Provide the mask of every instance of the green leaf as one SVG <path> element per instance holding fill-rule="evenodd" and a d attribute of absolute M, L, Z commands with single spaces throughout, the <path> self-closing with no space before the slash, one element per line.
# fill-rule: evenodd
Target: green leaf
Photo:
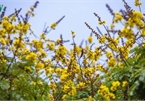
<path fill-rule="evenodd" d="M 9 82 L 5 81 L 0 81 L 0 87 L 3 91 L 4 90 L 8 89 L 9 85 Z"/>

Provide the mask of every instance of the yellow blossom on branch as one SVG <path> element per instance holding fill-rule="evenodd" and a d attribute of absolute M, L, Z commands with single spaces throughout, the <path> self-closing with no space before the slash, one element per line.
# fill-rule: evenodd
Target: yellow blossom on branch
<path fill-rule="evenodd" d="M 104 21 L 99 21 L 98 23 L 99 25 L 106 24 L 106 23 L 105 19 Z"/>
<path fill-rule="evenodd" d="M 127 81 L 123 81 L 122 83 L 122 87 L 124 87 L 129 84 L 128 83 Z"/>
<path fill-rule="evenodd" d="M 71 31 L 71 34 L 74 35 L 76 33 L 73 31 Z"/>
<path fill-rule="evenodd" d="M 50 26 L 54 31 L 55 29 L 55 28 L 57 25 L 57 23 L 55 22 L 51 24 Z"/>
<path fill-rule="evenodd" d="M 91 36 L 88 37 L 88 42 L 91 44 L 93 40 L 93 37 Z"/>
<path fill-rule="evenodd" d="M 141 4 L 143 3 L 138 0 L 135 0 L 134 5 L 137 6 L 143 5 Z"/>
<path fill-rule="evenodd" d="M 120 82 L 118 81 L 114 81 L 112 82 L 111 91 L 116 91 L 118 89 L 116 88 L 120 86 Z"/>
<path fill-rule="evenodd" d="M 54 101 L 53 95 L 52 94 L 48 94 L 48 98 L 52 101 Z"/>

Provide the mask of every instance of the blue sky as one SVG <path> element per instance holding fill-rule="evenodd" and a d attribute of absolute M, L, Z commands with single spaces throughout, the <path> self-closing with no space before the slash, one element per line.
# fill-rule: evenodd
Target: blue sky
<path fill-rule="evenodd" d="M 56 28 L 56 30 L 51 31 L 47 36 L 48 38 L 56 40 L 60 35 L 61 33 L 63 36 L 65 40 L 70 39 L 71 41 L 71 33 L 70 35 L 71 30 L 75 31 L 76 33 L 76 39 L 75 39 L 78 44 L 80 43 L 82 39 L 87 39 L 87 38 L 90 34 L 91 31 L 88 29 L 84 23 L 85 22 L 86 22 L 91 25 L 92 28 L 96 29 L 97 25 L 101 29 L 104 34 L 105 32 L 105 31 L 102 26 L 100 26 L 98 25 L 98 21 L 96 17 L 92 14 L 95 12 L 100 16 L 102 20 L 106 20 L 108 25 L 110 24 L 112 17 L 106 7 L 105 4 L 108 3 L 114 11 L 118 11 L 122 8 L 124 7 L 123 4 L 122 0 L 38 0 L 39 2 L 38 6 L 35 10 L 36 17 L 30 18 L 29 22 L 32 24 L 32 28 L 37 36 L 42 33 L 43 28 L 46 21 L 48 27 L 52 22 L 58 21 L 56 20 L 60 19 L 64 14 L 65 16 L 65 17 L 59 24 Z M 13 13 L 15 8 L 17 9 L 22 8 L 22 10 L 21 14 L 24 15 L 27 10 L 34 4 L 36 0 L 1 0 L 0 3 L 7 7 L 6 15 Z M 134 6 L 134 0 L 126 0 L 131 7 L 135 9 L 139 9 L 135 7 Z M 143 5 L 145 4 L 143 1 Z"/>

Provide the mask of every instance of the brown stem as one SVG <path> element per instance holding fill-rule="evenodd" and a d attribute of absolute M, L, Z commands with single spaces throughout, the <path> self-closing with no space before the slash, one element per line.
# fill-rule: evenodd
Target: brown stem
<path fill-rule="evenodd" d="M 94 89 L 93 84 L 93 80 L 91 80 L 91 96 L 94 97 Z"/>
<path fill-rule="evenodd" d="M 124 100 L 128 100 L 128 94 L 129 86 L 130 85 L 126 86 L 126 88 L 124 92 Z"/>

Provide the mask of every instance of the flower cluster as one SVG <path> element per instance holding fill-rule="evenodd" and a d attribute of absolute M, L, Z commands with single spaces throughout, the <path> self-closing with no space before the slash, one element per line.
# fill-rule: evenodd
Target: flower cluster
<path fill-rule="evenodd" d="M 112 82 L 111 91 L 114 91 L 118 89 L 116 88 L 120 86 L 120 82 L 118 81 L 114 81 Z"/>
<path fill-rule="evenodd" d="M 98 93 L 102 95 L 105 100 L 115 99 L 115 95 L 109 91 L 109 88 L 103 85 L 101 85 L 98 91 Z"/>

